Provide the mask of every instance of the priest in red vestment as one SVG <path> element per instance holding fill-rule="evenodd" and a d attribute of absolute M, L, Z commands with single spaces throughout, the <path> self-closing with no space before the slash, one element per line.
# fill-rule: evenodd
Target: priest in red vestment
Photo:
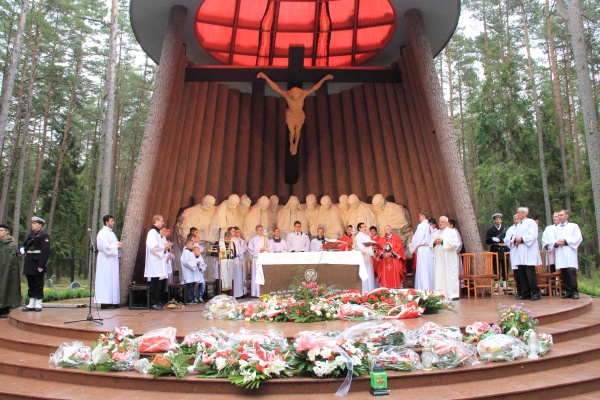
<path fill-rule="evenodd" d="M 353 226 L 349 224 L 346 228 L 345 234 L 339 239 L 346 244 L 345 248 L 341 251 L 349 251 L 354 250 L 353 247 L 353 235 L 352 237 Z"/>
<path fill-rule="evenodd" d="M 383 238 L 379 236 L 376 225 L 369 228 L 369 235 L 373 242 L 377 243 L 377 246 L 373 246 L 372 248 L 377 251 L 381 248 L 383 248 Z M 379 280 L 379 276 L 381 268 L 381 260 L 377 257 L 377 253 L 373 258 L 373 265 L 376 283 L 377 283 L 376 287 L 380 287 Z"/>
<path fill-rule="evenodd" d="M 378 278 L 380 287 L 393 288 L 401 288 L 404 279 L 406 275 L 406 257 L 404 252 L 404 248 L 402 240 L 399 236 L 393 233 L 390 225 L 384 226 L 384 235 L 380 240 L 380 248 L 377 252 L 377 259 L 380 260 L 380 269 Z"/>

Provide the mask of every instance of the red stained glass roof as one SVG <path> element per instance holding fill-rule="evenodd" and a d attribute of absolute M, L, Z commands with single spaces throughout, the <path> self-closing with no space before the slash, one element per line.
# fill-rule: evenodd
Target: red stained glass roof
<path fill-rule="evenodd" d="M 305 48 L 304 66 L 351 66 L 360 65 L 376 55 L 388 44 L 395 30 L 396 20 L 394 9 L 388 0 L 207 0 L 198 8 L 195 19 L 195 31 L 197 40 L 207 53 L 219 62 L 226 65 L 243 65 L 252 66 L 259 65 L 286 66 L 288 62 L 288 50 L 290 45 L 302 44 Z"/>

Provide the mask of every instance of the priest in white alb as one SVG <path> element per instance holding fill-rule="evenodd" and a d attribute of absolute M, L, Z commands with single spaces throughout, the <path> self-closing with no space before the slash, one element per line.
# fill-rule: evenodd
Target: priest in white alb
<path fill-rule="evenodd" d="M 373 260 L 374 252 L 371 244 L 373 241 L 367 233 L 367 226 L 361 221 L 357 226 L 359 231 L 354 238 L 358 249 L 362 254 L 364 262 L 368 275 L 368 279 L 362 281 L 362 292 L 370 292 L 376 288 L 375 278 L 373 266 Z"/>
<path fill-rule="evenodd" d="M 115 221 L 112 215 L 104 215 L 103 220 L 104 226 L 97 235 L 97 244 L 98 252 L 96 268 L 95 295 L 94 299 L 97 304 L 101 304 L 101 308 L 116 308 L 120 303 L 119 274 L 119 259 L 122 246 L 113 231 Z"/>
<path fill-rule="evenodd" d="M 458 270 L 456 250 L 458 243 L 458 236 L 456 231 L 448 226 L 448 218 L 444 216 L 440 216 L 438 221 L 439 229 L 433 233 L 430 247 L 433 251 L 434 255 L 434 276 L 435 290 L 443 292 L 450 298 L 454 300 L 459 300 L 459 291 Z"/>
<path fill-rule="evenodd" d="M 256 283 L 256 272 L 258 257 L 261 253 L 266 252 L 273 253 L 272 243 L 264 233 L 264 229 L 262 225 L 257 225 L 255 229 L 256 235 L 251 238 L 248 243 L 248 250 L 249 254 L 253 257 L 251 277 L 251 296 L 256 297 L 260 297 L 260 284 Z"/>
<path fill-rule="evenodd" d="M 432 230 L 428 222 L 429 213 L 426 211 L 421 211 L 419 215 L 420 222 L 409 245 L 410 253 L 416 255 L 415 289 L 419 290 L 428 289 L 434 290 L 435 286 L 434 279 L 433 254 L 432 250 L 429 246 L 431 242 Z"/>
<path fill-rule="evenodd" d="M 556 269 L 560 271 L 565 293 L 561 298 L 568 298 L 579 299 L 578 285 L 577 282 L 578 258 L 577 252 L 579 246 L 583 240 L 580 228 L 576 223 L 569 222 L 570 214 L 567 210 L 562 210 L 557 214 L 560 222 L 554 229 L 554 240 L 550 245 L 554 250 Z"/>

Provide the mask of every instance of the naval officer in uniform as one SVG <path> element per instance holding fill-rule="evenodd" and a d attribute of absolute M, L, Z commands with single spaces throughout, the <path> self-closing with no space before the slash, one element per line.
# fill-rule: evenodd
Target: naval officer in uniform
<path fill-rule="evenodd" d="M 29 304 L 21 310 L 27 312 L 31 311 L 42 312 L 42 306 L 44 283 L 44 275 L 46 271 L 46 266 L 50 252 L 50 236 L 42 230 L 46 221 L 41 218 L 32 216 L 31 231 L 27 236 L 20 249 L 21 254 L 25 255 L 23 274 L 27 277 Z"/>

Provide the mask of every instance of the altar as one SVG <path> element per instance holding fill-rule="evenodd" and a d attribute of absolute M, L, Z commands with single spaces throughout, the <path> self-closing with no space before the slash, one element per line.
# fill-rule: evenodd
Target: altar
<path fill-rule="evenodd" d="M 335 291 L 362 290 L 362 281 L 368 279 L 368 275 L 361 251 L 324 251 L 322 252 L 270 253 L 261 253 L 258 258 L 256 269 L 256 282 L 262 286 L 261 293 L 283 295 L 289 294 L 289 287 L 297 278 L 305 282 L 315 282 L 326 285 Z"/>

